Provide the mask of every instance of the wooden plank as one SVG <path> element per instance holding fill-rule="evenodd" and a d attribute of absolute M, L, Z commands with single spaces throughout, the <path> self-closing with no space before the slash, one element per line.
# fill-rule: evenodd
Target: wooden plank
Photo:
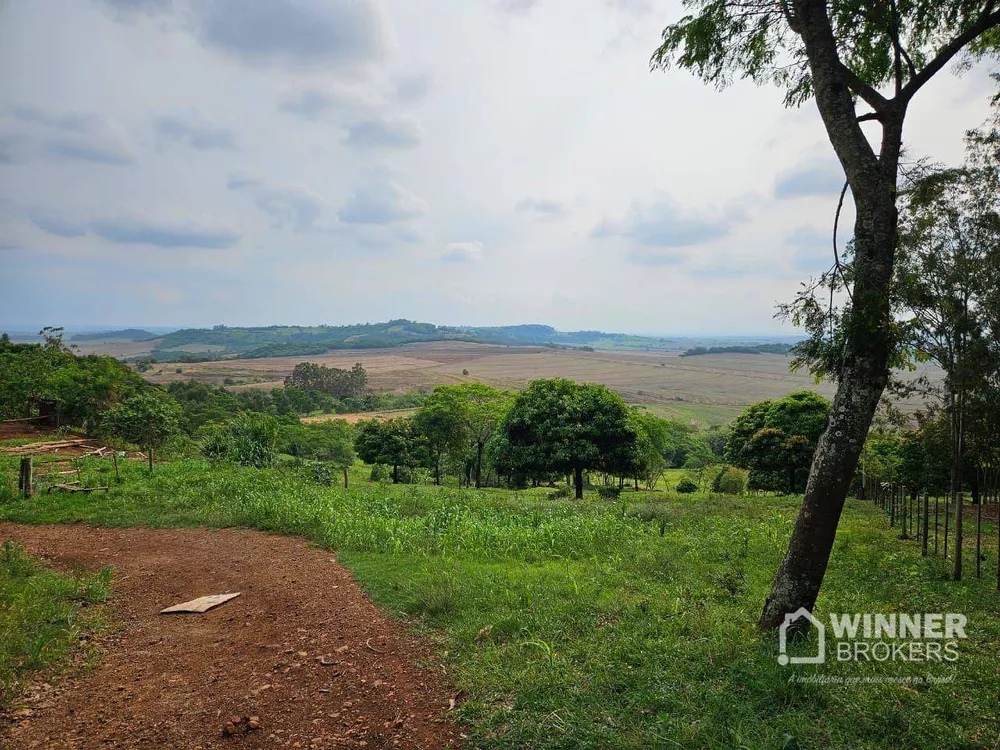
<path fill-rule="evenodd" d="M 239 591 L 234 593 L 209 595 L 200 597 L 190 601 L 171 606 L 165 609 L 161 610 L 161 614 L 176 613 L 203 613 L 241 595 Z"/>

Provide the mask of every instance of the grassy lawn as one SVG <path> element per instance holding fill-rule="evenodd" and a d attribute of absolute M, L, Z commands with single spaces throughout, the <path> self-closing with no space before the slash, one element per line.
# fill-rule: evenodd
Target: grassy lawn
<path fill-rule="evenodd" d="M 625 492 L 619 502 L 554 500 L 542 489 L 519 492 L 370 484 L 355 470 L 351 490 L 315 486 L 286 471 L 258 471 L 191 460 L 159 464 L 152 479 L 134 462 L 125 462 L 124 483 L 91 495 L 54 494 L 20 502 L 8 487 L 0 518 L 30 523 L 83 521 L 106 526 L 242 526 L 298 535 L 337 552 L 376 601 L 434 637 L 451 679 L 468 697 L 460 708 L 474 747 L 589 748 L 998 748 L 1000 725 L 997 685 L 1000 667 L 1000 603 L 995 588 L 995 531 L 991 531 L 984 579 L 951 582 L 946 561 L 922 557 L 916 542 L 898 540 L 879 510 L 866 503 L 849 501 L 817 612 L 960 612 L 968 617 L 967 635 L 955 664 L 829 662 L 824 665 L 779 666 L 776 636 L 759 634 L 753 626 L 789 536 L 798 499 Z M 941 681 L 931 684 L 876 682 L 840 685 L 803 681 L 799 677 L 900 678 L 929 676 Z M 85 484 L 110 483 L 110 465 L 97 459 L 83 461 Z M 8 486 L 14 479 L 14 461 L 0 458 Z"/>
<path fill-rule="evenodd" d="M 87 606 L 105 601 L 110 591 L 110 568 L 95 575 L 68 575 L 50 571 L 25 553 L 20 546 L 8 540 L 0 548 L 0 708 L 6 708 L 15 700 L 24 681 L 31 673 L 65 657 L 80 647 L 80 640 L 101 628 L 102 615 Z"/>

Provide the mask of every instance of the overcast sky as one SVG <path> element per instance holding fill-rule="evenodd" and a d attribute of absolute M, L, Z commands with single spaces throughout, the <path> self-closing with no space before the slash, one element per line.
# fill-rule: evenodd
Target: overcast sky
<path fill-rule="evenodd" d="M 790 300 L 802 280 L 828 266 L 830 226 L 842 178 L 813 105 L 786 111 L 779 91 L 743 84 L 719 93 L 683 71 L 649 73 L 648 62 L 663 26 L 680 16 L 677 2 L 629 0 L 0 0 L 0 318 L 0 324 L 193 326 L 346 323 L 403 317 L 441 324 L 549 323 L 559 328 L 683 334 L 795 333 L 772 319 L 776 302 Z M 905 140 L 911 153 L 954 162 L 962 157 L 962 131 L 983 121 L 991 81 L 981 69 L 963 77 L 940 75 L 911 106 Z"/>

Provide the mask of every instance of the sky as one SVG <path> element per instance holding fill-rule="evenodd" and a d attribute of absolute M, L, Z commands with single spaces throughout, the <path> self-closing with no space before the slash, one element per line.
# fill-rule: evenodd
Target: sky
<path fill-rule="evenodd" d="M 776 303 L 790 300 L 803 281 L 829 267 L 832 218 L 843 179 L 813 104 L 786 110 L 779 90 L 742 82 L 720 93 L 685 71 L 650 72 L 648 62 L 663 28 L 682 14 L 676 1 L 638 0 L 0 0 L 0 244 L 0 325 L 16 329 L 41 325 L 166 326 L 337 324 L 405 318 L 448 325 L 550 324 L 560 329 L 702 335 L 795 333 L 774 318 Z M 985 69 L 938 75 L 910 107 L 905 136 L 908 153 L 954 164 L 961 159 L 963 131 L 984 121 L 992 85 Z"/>

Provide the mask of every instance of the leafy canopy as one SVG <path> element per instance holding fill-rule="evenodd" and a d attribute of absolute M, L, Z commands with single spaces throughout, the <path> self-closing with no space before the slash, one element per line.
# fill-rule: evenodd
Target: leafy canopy
<path fill-rule="evenodd" d="M 895 84 L 906 101 L 957 51 L 950 48 L 959 39 L 972 59 L 997 52 L 1000 42 L 996 29 L 1000 19 L 995 0 L 830 0 L 826 4 L 845 79 L 855 95 L 876 103 L 880 97 L 876 90 L 891 82 Z M 759 85 L 772 84 L 784 90 L 785 105 L 798 106 L 813 96 L 813 82 L 805 48 L 798 31 L 801 25 L 798 9 L 811 3 L 803 0 L 684 0 L 683 6 L 692 12 L 664 29 L 661 46 L 652 54 L 651 68 L 665 70 L 674 65 L 691 70 L 706 82 L 723 89 L 738 79 L 749 79 Z"/>

